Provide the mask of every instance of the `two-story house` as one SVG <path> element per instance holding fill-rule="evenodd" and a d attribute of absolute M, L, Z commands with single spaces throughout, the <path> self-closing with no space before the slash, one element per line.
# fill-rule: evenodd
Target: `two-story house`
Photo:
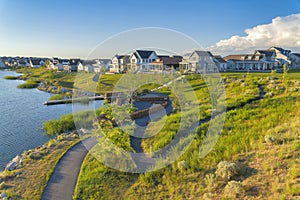
<path fill-rule="evenodd" d="M 110 68 L 110 72 L 115 73 L 122 73 L 126 71 L 128 66 L 130 63 L 130 56 L 128 55 L 120 55 L 116 54 L 112 59 L 112 62 L 111 66 L 113 67 Z"/>
<path fill-rule="evenodd" d="M 155 51 L 145 50 L 137 50 L 133 52 L 132 52 L 130 56 L 130 65 L 131 69 L 135 71 L 146 72 L 151 70 L 151 65 L 150 63 L 155 61 L 159 58 L 156 53 Z"/>

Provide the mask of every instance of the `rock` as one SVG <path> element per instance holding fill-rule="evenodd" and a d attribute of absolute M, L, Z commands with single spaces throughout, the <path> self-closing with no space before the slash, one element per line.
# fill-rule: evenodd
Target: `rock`
<path fill-rule="evenodd" d="M 16 169 L 21 166 L 21 165 L 23 161 L 24 160 L 22 156 L 18 155 L 14 158 L 6 165 L 5 170 L 12 171 Z"/>
<path fill-rule="evenodd" d="M 1 199 L 7 199 L 7 197 L 6 193 L 2 192 L 0 196 Z"/>

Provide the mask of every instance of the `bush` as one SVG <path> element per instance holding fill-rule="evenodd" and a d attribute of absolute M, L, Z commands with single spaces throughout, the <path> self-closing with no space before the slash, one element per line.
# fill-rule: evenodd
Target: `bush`
<path fill-rule="evenodd" d="M 16 76 L 4 76 L 4 79 L 9 80 L 17 80 L 19 78 Z"/>
<path fill-rule="evenodd" d="M 217 165 L 217 169 L 215 173 L 215 174 L 223 180 L 227 181 L 231 179 L 233 176 L 237 175 L 239 170 L 236 164 L 235 163 L 231 163 L 227 161 L 222 161 Z"/>
<path fill-rule="evenodd" d="M 266 135 L 264 138 L 265 142 L 269 144 L 272 144 L 277 143 L 277 139 L 274 137 L 270 135 Z"/>
<path fill-rule="evenodd" d="M 39 82 L 37 81 L 29 80 L 24 83 L 17 86 L 18 88 L 23 89 L 27 89 L 36 88 L 38 86 Z"/>
<path fill-rule="evenodd" d="M 47 100 L 61 100 L 65 98 L 66 97 L 62 94 L 57 94 L 52 96 Z"/>
<path fill-rule="evenodd" d="M 224 190 L 224 194 L 225 196 L 234 198 L 243 196 L 244 192 L 244 191 L 243 187 L 241 183 L 236 181 L 231 181 L 225 186 Z"/>
<path fill-rule="evenodd" d="M 183 172 L 187 170 L 188 166 L 188 162 L 184 161 L 179 161 L 181 162 L 178 162 L 177 166 L 180 171 Z"/>
<path fill-rule="evenodd" d="M 1 182 L 0 185 L 0 190 L 3 190 L 4 189 L 6 185 L 5 186 L 5 182 Z"/>

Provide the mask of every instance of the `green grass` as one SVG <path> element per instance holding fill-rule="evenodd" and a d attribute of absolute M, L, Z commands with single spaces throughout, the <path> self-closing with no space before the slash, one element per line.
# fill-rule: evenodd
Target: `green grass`
<path fill-rule="evenodd" d="M 64 115 L 60 117 L 61 118 L 55 120 L 51 120 L 44 122 L 43 127 L 46 133 L 50 135 L 55 135 L 74 130 L 77 128 L 91 128 L 94 121 L 96 115 L 95 115 L 94 111 L 82 111 L 78 112 Z"/>
<path fill-rule="evenodd" d="M 250 166 L 257 170 L 256 174 L 242 174 L 239 178 L 248 193 L 255 187 L 261 188 L 250 197 L 259 200 L 262 196 L 273 199 L 281 195 L 290 198 L 299 194 L 298 176 L 300 164 L 294 160 L 300 155 L 299 140 L 299 112 L 300 82 L 298 82 L 299 73 L 288 74 L 288 84 L 282 82 L 282 73 L 270 78 L 270 74 L 262 73 L 223 73 L 222 75 L 225 80 L 226 99 L 229 110 L 226 114 L 226 120 L 217 143 L 209 154 L 201 160 L 199 156 L 199 150 L 210 123 L 205 123 L 198 127 L 196 138 L 185 153 L 174 163 L 163 169 L 137 176 L 133 175 L 125 175 L 126 179 L 134 178 L 132 182 L 124 183 L 122 178 L 124 174 L 115 172 L 108 178 L 104 178 L 105 167 L 91 158 L 84 162 L 77 185 L 76 195 L 77 199 L 93 198 L 110 199 L 202 199 L 204 193 L 212 192 L 215 199 L 223 199 L 224 182 L 216 182 L 216 188 L 212 190 L 207 188 L 204 179 L 205 175 L 214 171 L 218 162 L 225 160 L 233 161 L 243 166 Z M 172 140 L 176 133 L 180 119 L 180 111 L 155 122 L 150 123 L 148 127 L 149 134 L 156 133 L 152 138 L 143 139 L 144 150 L 150 152 L 150 145 L 153 151 L 161 149 Z M 210 117 L 211 101 L 205 82 L 198 76 L 192 75 L 187 77 L 197 96 L 200 109 L 200 118 Z M 279 142 L 271 146 L 263 141 L 266 135 L 271 135 L 277 138 Z M 259 95 L 259 86 L 263 87 L 266 93 L 274 92 L 273 96 L 266 95 L 264 99 L 255 102 Z M 177 165 L 182 160 L 186 161 L 188 165 L 185 171 L 180 170 Z M 114 188 L 115 195 L 111 193 L 109 188 Z M 95 190 L 100 189 L 102 195 Z M 97 176 L 97 170 L 102 172 Z M 96 197 L 89 196 L 97 193 Z M 120 185 L 116 184 L 118 179 Z"/>
<path fill-rule="evenodd" d="M 129 188 L 135 183 L 138 177 L 138 174 L 122 173 L 114 170 L 108 169 L 95 158 L 90 154 L 88 154 L 83 163 L 78 180 L 78 183 L 75 190 L 74 199 L 78 200 L 85 199 L 114 199 L 112 200 L 119 199 L 123 199 L 124 195 Z"/>
<path fill-rule="evenodd" d="M 36 88 L 39 84 L 39 82 L 37 81 L 31 80 L 27 80 L 26 82 L 17 86 L 18 88 L 23 89 L 29 89 Z"/>
<path fill-rule="evenodd" d="M 57 94 L 52 96 L 47 100 L 61 100 L 65 98 L 66 97 L 62 94 Z"/>
<path fill-rule="evenodd" d="M 16 76 L 4 76 L 4 79 L 9 80 L 16 80 L 20 77 Z"/>
<path fill-rule="evenodd" d="M 9 199 L 26 199 L 37 200 L 41 199 L 42 194 L 58 162 L 69 149 L 80 141 L 78 138 L 76 139 L 67 139 L 52 146 L 45 150 L 41 156 L 37 159 L 26 158 L 23 163 L 23 167 L 12 172 L 1 173 L 0 177 L 4 179 L 6 187 L 4 189 L 0 189 L 0 193 L 4 192 L 8 195 Z M 20 173 L 16 177 L 13 175 Z"/>

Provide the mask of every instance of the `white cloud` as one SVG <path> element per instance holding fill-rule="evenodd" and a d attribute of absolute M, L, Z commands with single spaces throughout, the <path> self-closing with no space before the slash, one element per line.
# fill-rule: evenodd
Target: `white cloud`
<path fill-rule="evenodd" d="M 294 14 L 284 17 L 277 17 L 272 20 L 272 23 L 268 24 L 259 25 L 255 27 L 245 30 L 247 36 L 241 36 L 235 35 L 228 39 L 221 40 L 214 45 L 208 48 L 211 51 L 215 54 L 225 54 L 241 52 L 249 52 L 255 49 L 260 48 L 267 48 L 273 46 L 280 46 L 284 48 L 296 48 L 300 47 L 300 14 Z"/>

